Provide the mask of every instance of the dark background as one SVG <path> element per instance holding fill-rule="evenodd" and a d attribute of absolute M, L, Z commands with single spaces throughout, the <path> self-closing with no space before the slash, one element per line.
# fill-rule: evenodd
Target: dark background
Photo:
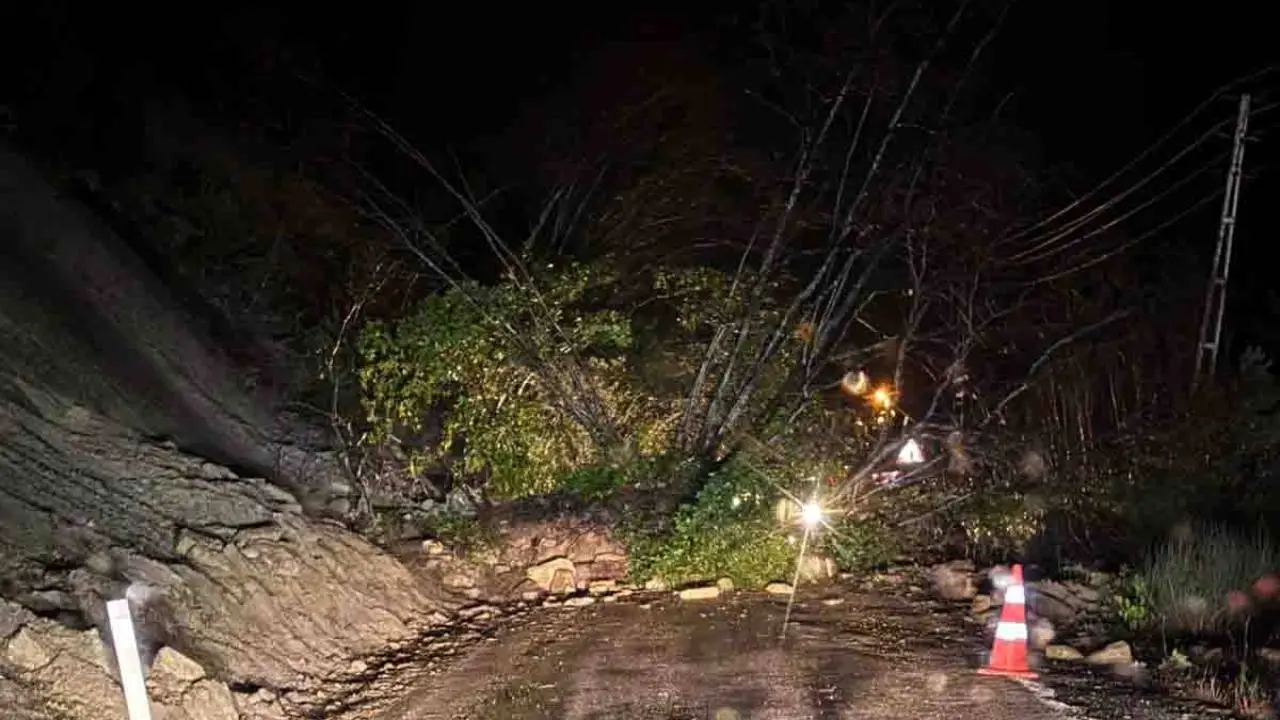
<path fill-rule="evenodd" d="M 736 39 L 728 16 L 752 13 L 749 3 L 620 4 L 617 3 L 470 3 L 307 7 L 295 10 L 175 8 L 137 12 L 47 4 L 4 23 L 11 38 L 8 89 L 0 98 L 23 125 L 107 171 L 129 167 L 140 144 L 142 109 L 148 98 L 174 94 L 233 118 L 238 104 L 278 94 L 281 76 L 308 77 L 348 92 L 392 122 L 416 143 L 459 149 L 483 149 L 485 139 L 504 130 L 525 104 L 558 87 L 600 47 L 610 42 L 686 38 L 710 47 Z M 1275 55 L 1266 3 L 1161 4 L 1134 2 L 1022 2 L 1015 3 L 991 50 L 992 83 L 1012 96 L 1007 111 L 1040 140 L 1047 163 L 1069 167 L 1083 189 L 1122 166 L 1225 81 L 1272 63 Z M 1253 327 L 1272 322 L 1261 308 L 1272 285 L 1267 251 L 1273 238 L 1276 142 L 1267 136 L 1268 116 L 1256 121 L 1245 166 L 1250 179 L 1242 195 L 1229 318 L 1239 337 L 1261 336 Z M 1216 203 L 1151 241 L 1173 243 L 1203 254 L 1207 277 L 1220 205 Z M 1209 115 L 1224 118 L 1234 116 L 1236 95 L 1218 100 Z M 1249 86 L 1260 103 L 1276 80 L 1273 75 Z"/>

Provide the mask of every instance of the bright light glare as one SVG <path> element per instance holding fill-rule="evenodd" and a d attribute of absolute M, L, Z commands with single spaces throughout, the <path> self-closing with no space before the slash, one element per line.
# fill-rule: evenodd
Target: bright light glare
<path fill-rule="evenodd" d="M 881 386 L 876 388 L 872 393 L 871 400 L 876 406 L 887 410 L 893 406 L 893 397 L 889 388 Z"/>
<path fill-rule="evenodd" d="M 810 502 L 802 505 L 801 520 L 804 525 L 809 528 L 814 528 L 823 520 L 823 509 L 816 503 Z"/>

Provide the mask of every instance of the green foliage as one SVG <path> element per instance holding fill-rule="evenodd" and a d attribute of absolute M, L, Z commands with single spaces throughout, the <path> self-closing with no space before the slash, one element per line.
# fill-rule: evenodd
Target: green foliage
<path fill-rule="evenodd" d="M 425 530 L 429 536 L 439 541 L 457 553 L 465 555 L 483 552 L 497 546 L 499 542 L 497 534 L 493 529 L 474 517 L 451 513 L 443 513 L 433 517 L 427 521 Z"/>
<path fill-rule="evenodd" d="M 1136 632 L 1149 628 L 1155 615 L 1150 588 L 1145 575 L 1128 573 L 1122 576 L 1120 585 L 1112 595 L 1111 600 L 1120 623 L 1129 631 Z"/>
<path fill-rule="evenodd" d="M 626 353 L 632 342 L 629 320 L 614 309 L 586 309 L 587 292 L 610 280 L 575 264 L 561 270 L 549 269 L 539 280 L 537 289 L 526 283 L 505 282 L 491 287 L 472 283 L 426 299 L 414 313 L 396 323 L 372 323 L 364 328 L 360 341 L 362 387 L 372 443 L 396 442 L 399 434 L 419 432 L 432 412 L 443 412 L 442 436 L 408 452 L 412 472 L 427 464 L 442 463 L 461 475 L 489 472 L 489 493 L 502 499 L 549 492 L 574 471 L 603 461 L 616 448 L 602 447 L 602 430 L 614 430 L 632 438 L 641 454 L 664 449 L 666 433 L 654 404 L 631 387 Z M 584 423 L 582 414 L 573 412 L 568 403 L 583 401 L 584 395 L 599 398 L 605 406 L 604 428 Z"/>
<path fill-rule="evenodd" d="M 561 479 L 559 486 L 566 493 L 585 500 L 605 500 L 633 480 L 633 476 L 628 469 L 606 464 L 598 464 L 571 470 Z"/>
<path fill-rule="evenodd" d="M 832 558 L 840 569 L 847 572 L 867 572 L 886 565 L 896 557 L 901 548 L 894 529 L 881 522 L 871 519 L 866 520 L 840 519 L 831 523 L 831 527 L 822 529 L 818 538 L 820 550 Z"/>
<path fill-rule="evenodd" d="M 1196 634 L 1229 631 L 1244 615 L 1228 607 L 1228 598 L 1237 593 L 1247 593 L 1256 580 L 1280 566 L 1280 551 L 1265 533 L 1260 532 L 1248 538 L 1223 527 L 1202 525 L 1186 528 L 1172 539 L 1156 547 L 1149 555 L 1134 581 L 1134 586 L 1142 589 L 1137 598 L 1150 609 L 1148 617 L 1167 632 Z"/>
<path fill-rule="evenodd" d="M 1036 496 L 1019 492 L 985 492 L 975 496 L 972 501 L 962 506 L 957 513 L 959 525 L 964 531 L 967 546 L 973 555 L 980 558 L 992 558 L 1017 557 L 1025 553 L 1029 542 L 1042 531 L 1045 508 Z"/>
<path fill-rule="evenodd" d="M 758 587 L 771 581 L 786 578 L 795 561 L 796 550 L 774 518 L 772 509 L 779 494 L 777 487 L 760 473 L 740 460 L 729 462 L 711 474 L 695 499 L 677 509 L 671 528 L 656 534 L 637 532 L 629 540 L 633 576 L 642 581 L 656 576 L 676 586 L 728 577 L 741 587 Z"/>

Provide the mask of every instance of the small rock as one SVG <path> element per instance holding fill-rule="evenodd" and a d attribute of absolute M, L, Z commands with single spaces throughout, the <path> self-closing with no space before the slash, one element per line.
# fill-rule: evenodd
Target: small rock
<path fill-rule="evenodd" d="M 971 604 L 971 612 L 975 615 L 981 615 L 991 610 L 994 605 L 992 597 L 984 594 L 978 594 L 973 597 Z"/>
<path fill-rule="evenodd" d="M 1069 602 L 1055 595 L 1032 589 L 1027 595 L 1027 607 L 1030 612 L 1040 617 L 1045 618 L 1055 623 L 1065 626 L 1071 625 L 1077 617 L 1077 610 Z"/>
<path fill-rule="evenodd" d="M 561 568 L 556 570 L 548 586 L 548 590 L 553 593 L 570 593 L 576 590 L 576 578 L 573 570 Z"/>
<path fill-rule="evenodd" d="M 1090 664 L 1101 665 L 1127 665 L 1132 664 L 1134 660 L 1131 649 L 1128 643 L 1124 641 L 1116 641 L 1088 655 L 1087 660 Z"/>
<path fill-rule="evenodd" d="M 568 598 L 562 604 L 567 607 L 581 607 L 590 605 L 596 603 L 596 598 L 589 595 L 583 596 L 576 596 Z"/>
<path fill-rule="evenodd" d="M 930 571 L 930 576 L 934 592 L 943 600 L 954 601 L 970 600 L 978 594 L 978 586 L 973 563 L 966 560 L 956 560 L 933 566 Z"/>
<path fill-rule="evenodd" d="M 679 598 L 683 601 L 705 600 L 718 598 L 721 592 L 718 586 L 713 585 L 709 586 L 701 586 L 682 589 L 678 593 Z"/>
<path fill-rule="evenodd" d="M 444 544 L 437 540 L 429 539 L 422 542 L 422 551 L 429 556 L 439 556 L 445 554 L 446 550 Z"/>
<path fill-rule="evenodd" d="M 594 595 L 602 595 L 614 592 L 618 586 L 616 580 L 593 580 L 588 585 L 588 591 Z"/>
<path fill-rule="evenodd" d="M 656 592 L 664 592 L 670 589 L 668 583 L 664 580 L 660 578 L 651 578 L 644 583 L 643 589 L 647 591 Z"/>
<path fill-rule="evenodd" d="M 791 584 L 782 582 L 771 582 L 764 588 L 766 593 L 774 595 L 788 595 L 794 593 L 794 588 Z"/>
<path fill-rule="evenodd" d="M 822 599 L 821 603 L 825 606 L 837 606 L 842 604 L 845 602 L 845 598 L 841 597 L 830 597 Z"/>
<path fill-rule="evenodd" d="M 160 649 L 155 658 L 151 667 L 150 678 L 157 681 L 164 677 L 170 678 L 182 685 L 188 685 L 205 678 L 206 674 L 204 668 L 196 662 L 170 647 L 166 646 Z"/>
<path fill-rule="evenodd" d="M 619 596 L 615 594 L 609 594 L 611 595 L 606 595 L 601 598 L 601 601 L 605 603 L 610 603 L 617 602 Z"/>
<path fill-rule="evenodd" d="M 1045 647 L 1044 652 L 1046 658 L 1051 660 L 1072 661 L 1083 659 L 1084 655 L 1077 649 L 1068 645 L 1053 644 Z"/>
<path fill-rule="evenodd" d="M 476 619 L 487 619 L 493 616 L 497 609 L 491 605 L 485 604 L 479 604 L 459 609 L 457 614 L 460 618 L 465 620 Z"/>
<path fill-rule="evenodd" d="M 735 589 L 735 585 L 732 579 L 728 577 L 721 577 L 716 582 L 716 587 L 722 592 L 731 592 Z"/>

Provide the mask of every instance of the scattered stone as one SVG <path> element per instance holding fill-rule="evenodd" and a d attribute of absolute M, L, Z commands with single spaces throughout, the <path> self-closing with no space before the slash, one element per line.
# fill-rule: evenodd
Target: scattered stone
<path fill-rule="evenodd" d="M 1028 610 L 1035 615 L 1061 625 L 1069 625 L 1076 620 L 1078 612 L 1072 604 L 1070 595 L 1060 584 L 1049 582 L 1028 587 L 1027 602 Z"/>
<path fill-rule="evenodd" d="M 719 587 L 715 585 L 709 586 L 701 586 L 682 589 L 678 593 L 679 598 L 683 601 L 708 600 L 718 598 L 721 592 Z"/>
<path fill-rule="evenodd" d="M 664 592 L 670 589 L 669 584 L 664 580 L 660 578 L 651 578 L 644 583 L 643 589 L 652 592 Z"/>
<path fill-rule="evenodd" d="M 930 571 L 930 577 L 935 594 L 943 600 L 952 601 L 961 601 L 970 600 L 978 594 L 978 584 L 973 563 L 967 560 L 955 560 L 933 566 Z"/>
<path fill-rule="evenodd" d="M 429 539 L 422 542 L 422 546 L 423 552 L 429 556 L 439 556 L 446 553 L 446 549 L 443 543 L 437 540 Z"/>
<path fill-rule="evenodd" d="M 566 607 L 583 607 L 596 603 L 596 598 L 589 595 L 569 597 L 562 603 Z"/>
<path fill-rule="evenodd" d="M 971 608 L 971 612 L 975 615 L 981 615 L 989 611 L 995 606 L 991 596 L 984 594 L 979 594 L 972 597 Z"/>
<path fill-rule="evenodd" d="M 479 604 L 460 609 L 457 613 L 458 617 L 465 620 L 470 620 L 474 619 L 485 620 L 490 618 L 497 612 L 497 608 L 487 604 Z"/>
<path fill-rule="evenodd" d="M 177 684 L 189 685 L 205 678 L 206 672 L 201 665 L 170 647 L 164 646 L 157 654 L 150 669 L 149 678 L 154 682 L 167 679 Z"/>
<path fill-rule="evenodd" d="M 594 595 L 602 595 L 614 592 L 617 588 L 617 581 L 610 579 L 605 580 L 593 580 L 588 585 L 588 591 Z"/>
<path fill-rule="evenodd" d="M 1050 660 L 1071 661 L 1077 661 L 1083 659 L 1084 655 L 1077 649 L 1069 645 L 1056 644 L 1052 644 L 1044 647 L 1044 654 L 1046 658 Z"/>
<path fill-rule="evenodd" d="M 1128 665 L 1134 662 L 1132 651 L 1128 643 L 1124 641 L 1116 641 L 1088 655 L 1087 660 L 1090 664 L 1101 665 Z"/>
<path fill-rule="evenodd" d="M 791 584 L 782 582 L 771 582 L 764 588 L 766 593 L 774 595 L 788 595 L 794 593 L 794 588 Z"/>
<path fill-rule="evenodd" d="M 825 606 L 837 606 L 842 604 L 845 602 L 845 598 L 836 596 L 832 597 L 825 598 L 820 602 Z"/>
<path fill-rule="evenodd" d="M 576 576 L 573 570 L 561 568 L 556 570 L 550 581 L 548 589 L 551 592 L 557 594 L 565 594 L 574 592 L 577 588 L 576 580 Z"/>

